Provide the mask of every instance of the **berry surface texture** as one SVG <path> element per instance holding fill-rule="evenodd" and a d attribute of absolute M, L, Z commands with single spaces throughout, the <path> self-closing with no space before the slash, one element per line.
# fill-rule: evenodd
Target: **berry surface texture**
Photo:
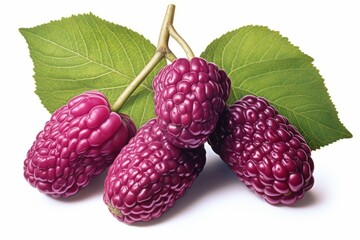
<path fill-rule="evenodd" d="M 128 116 L 110 112 L 109 105 L 105 96 L 98 92 L 92 91 L 77 96 L 72 99 L 65 105 L 52 114 L 51 118 L 45 125 L 44 129 L 40 131 L 28 153 L 24 163 L 24 175 L 27 181 L 41 192 L 48 194 L 54 197 L 68 197 L 77 193 L 79 189 L 88 185 L 91 178 L 98 176 L 113 162 L 120 150 L 136 132 L 136 127 L 132 121 Z"/>
<path fill-rule="evenodd" d="M 219 121 L 217 128 L 211 136 L 209 142 L 215 152 L 219 154 L 241 181 L 271 204 L 284 204 L 289 205 L 294 203 L 303 197 L 305 192 L 312 188 L 314 181 L 313 173 L 314 169 L 314 165 L 311 155 L 311 150 L 304 139 L 294 126 L 292 126 L 286 118 L 278 113 L 276 109 L 269 104 L 266 99 L 248 95 L 237 101 L 224 112 Z"/>
<path fill-rule="evenodd" d="M 153 81 L 155 108 L 159 125 L 168 140 L 175 145 L 182 148 L 195 148 L 205 143 L 208 137 L 215 127 L 220 113 L 224 110 L 226 102 L 230 93 L 230 80 L 225 72 L 212 63 L 208 63 L 203 59 L 195 57 L 190 60 L 184 59 L 178 59 L 171 64 L 162 69 Z"/>
<path fill-rule="evenodd" d="M 111 213 L 119 220 L 127 223 L 131 223 L 141 221 L 148 221 L 152 219 L 160 217 L 164 212 L 174 205 L 175 201 L 182 197 L 203 169 L 206 159 L 204 146 L 202 145 L 195 149 L 188 150 L 184 150 L 174 146 L 167 140 L 158 125 L 155 119 L 152 119 L 141 128 L 136 135 L 121 151 L 119 155 L 111 166 L 108 174 L 105 180 L 104 201 L 108 206 Z"/>

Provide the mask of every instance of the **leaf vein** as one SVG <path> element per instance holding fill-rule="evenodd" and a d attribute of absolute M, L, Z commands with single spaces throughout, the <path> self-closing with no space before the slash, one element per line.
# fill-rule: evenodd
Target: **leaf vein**
<path fill-rule="evenodd" d="M 80 35 L 82 41 L 85 48 L 85 56 L 89 59 L 90 59 L 88 51 L 88 48 L 86 42 L 82 33 L 78 25 L 79 24 L 75 24 L 75 26 L 79 34 L 79 37 Z M 74 38 L 75 41 L 78 41 L 76 40 L 78 39 Z"/>
<path fill-rule="evenodd" d="M 55 42 L 38 35 L 37 35 L 30 32 L 29 33 L 37 38 L 41 39 L 41 40 L 49 43 L 54 45 L 55 46 L 71 53 L 99 65 L 110 70 L 115 73 L 119 75 L 127 78 L 132 79 L 133 76 L 129 76 L 125 74 L 120 72 L 114 68 L 112 68 L 106 65 L 100 63 L 86 56 L 74 51 L 71 49 L 65 47 Z M 34 50 L 33 48 L 32 50 Z"/>
<path fill-rule="evenodd" d="M 107 75 L 113 72 L 109 71 L 102 74 L 92 76 L 88 77 L 72 79 L 70 78 L 60 78 L 52 77 L 48 76 L 44 77 L 37 76 L 37 79 L 50 80 L 62 81 L 67 82 L 82 81 L 86 81 L 95 79 L 106 76 Z M 125 85 L 121 85 L 126 87 L 127 85 L 127 84 Z"/>
<path fill-rule="evenodd" d="M 102 53 L 98 38 L 96 33 L 93 27 L 92 28 L 89 22 L 87 22 L 87 23 L 93 34 L 95 41 L 97 45 L 97 49 L 100 55 L 100 61 L 103 65 L 104 63 L 103 55 Z M 92 21 L 97 27 L 98 28 L 97 24 L 94 20 L 93 18 L 91 19 Z M 100 36 L 102 36 L 101 33 Z M 106 42 L 105 40 L 104 42 Z M 103 39 L 104 41 L 104 38 Z"/>
<path fill-rule="evenodd" d="M 260 44 L 263 40 L 264 39 L 269 35 L 272 33 L 268 33 L 270 34 L 267 34 L 263 36 L 262 37 L 251 50 L 247 56 L 244 62 L 244 65 L 247 65 L 248 60 L 251 55 Z"/>
<path fill-rule="evenodd" d="M 230 67 L 231 71 L 232 71 L 235 61 L 237 58 L 239 54 L 240 48 L 239 46 L 236 51 L 236 53 L 233 59 L 231 65 L 231 69 Z M 251 29 L 249 32 L 248 30 L 241 39 L 240 43 L 239 44 L 240 47 L 243 41 L 251 32 Z M 240 33 L 239 31 L 238 33 L 233 36 L 232 39 Z M 224 66 L 223 64 L 222 66 Z M 230 44 L 230 41 L 229 42 Z"/>
<path fill-rule="evenodd" d="M 132 62 L 125 47 L 124 46 L 124 45 L 120 39 L 117 33 L 116 35 L 107 25 L 104 25 L 113 36 L 114 36 L 121 47 L 126 57 L 126 59 L 128 62 L 131 68 L 133 75 L 133 77 L 136 76 L 135 70 Z"/>

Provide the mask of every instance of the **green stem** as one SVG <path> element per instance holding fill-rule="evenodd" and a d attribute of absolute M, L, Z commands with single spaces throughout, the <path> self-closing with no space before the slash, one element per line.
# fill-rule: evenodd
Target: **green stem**
<path fill-rule="evenodd" d="M 157 49 L 154 55 L 148 63 L 144 68 L 135 78 L 122 93 L 115 102 L 112 106 L 112 111 L 119 112 L 122 107 L 131 95 L 137 88 L 146 78 L 149 74 L 165 56 L 171 60 L 176 59 L 175 55 L 169 50 L 168 44 L 170 36 L 168 26 L 172 25 L 175 9 L 175 5 L 170 4 L 167 9 L 160 32 Z"/>
<path fill-rule="evenodd" d="M 168 28 L 168 26 L 172 25 L 174 17 L 175 9 L 175 5 L 171 4 L 169 5 L 168 5 L 163 22 L 160 33 L 157 47 L 157 51 L 165 52 L 168 50 L 169 50 L 168 44 L 170 36 Z"/>
<path fill-rule="evenodd" d="M 173 26 L 174 25 L 169 25 L 169 29 L 168 29 L 170 36 L 176 40 L 183 49 L 184 50 L 187 57 L 189 59 L 193 58 L 195 56 L 192 50 L 185 40 L 179 35 Z"/>
<path fill-rule="evenodd" d="M 165 57 L 170 61 L 172 62 L 176 60 L 177 58 L 171 51 L 167 53 L 166 53 Z"/>
<path fill-rule="evenodd" d="M 175 5 L 169 4 L 167 8 L 161 29 L 160 31 L 158 43 L 156 52 L 148 63 L 144 68 L 135 78 L 122 93 L 115 102 L 112 106 L 111 110 L 118 113 L 127 100 L 146 78 L 161 60 L 165 58 L 171 61 L 176 60 L 176 56 L 173 54 L 168 45 L 170 36 L 178 42 L 185 52 L 187 57 L 190 59 L 194 57 L 194 54 L 190 47 L 186 42 L 176 31 L 173 26 L 173 22 L 175 10 Z"/>
<path fill-rule="evenodd" d="M 148 75 L 160 61 L 164 58 L 165 54 L 162 52 L 156 52 L 152 58 L 144 68 L 135 78 L 122 93 L 115 102 L 112 107 L 112 111 L 117 112 L 118 112 L 132 94 L 144 80 Z"/>

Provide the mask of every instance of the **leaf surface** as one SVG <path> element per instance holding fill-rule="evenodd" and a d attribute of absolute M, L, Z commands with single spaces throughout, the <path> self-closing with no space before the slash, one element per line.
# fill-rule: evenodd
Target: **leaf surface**
<path fill-rule="evenodd" d="M 246 26 L 225 34 L 211 43 L 201 55 L 205 59 L 213 62 L 226 71 L 232 81 L 232 91 L 228 103 L 230 104 L 248 94 L 265 97 L 281 114 L 287 117 L 292 124 L 296 126 L 307 141 L 312 149 L 316 149 L 343 138 L 351 138 L 351 134 L 339 120 L 336 109 L 330 98 L 322 77 L 312 63 L 313 59 L 309 56 L 301 52 L 299 48 L 291 44 L 288 40 L 277 32 L 262 26 Z"/>
<path fill-rule="evenodd" d="M 127 28 L 104 20 L 90 13 L 78 15 L 30 28 L 23 28 L 19 30 L 26 39 L 34 65 L 36 92 L 46 109 L 51 113 L 67 102 L 72 97 L 89 90 L 99 90 L 107 96 L 110 104 L 113 104 L 118 97 L 139 72 L 144 68 L 155 52 L 155 46 L 141 35 Z M 138 127 L 154 116 L 154 109 L 152 85 L 152 80 L 158 71 L 167 63 L 164 59 L 149 75 L 134 94 L 138 97 L 128 100 L 121 110 L 132 118 Z"/>

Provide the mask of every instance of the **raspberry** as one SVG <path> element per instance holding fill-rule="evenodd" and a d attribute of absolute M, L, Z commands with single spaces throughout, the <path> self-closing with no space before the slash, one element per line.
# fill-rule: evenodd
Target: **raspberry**
<path fill-rule="evenodd" d="M 274 107 L 270 105 L 264 98 L 252 96 L 246 96 L 237 101 L 221 115 L 215 131 L 210 135 L 209 142 L 213 149 L 228 165 L 238 177 L 242 181 L 251 189 L 261 196 L 268 202 L 272 204 L 282 204 L 289 205 L 294 203 L 303 197 L 304 193 L 312 187 L 314 183 L 313 173 L 314 165 L 309 147 L 303 138 L 294 126 L 292 126 L 286 118 L 278 113 Z"/>
<path fill-rule="evenodd" d="M 181 148 L 196 148 L 205 143 L 209 135 L 214 129 L 218 120 L 219 114 L 223 111 L 230 92 L 230 80 L 225 72 L 212 63 L 208 63 L 203 59 L 194 57 L 190 60 L 184 59 L 177 59 L 171 64 L 162 69 L 153 80 L 153 87 L 155 94 L 154 100 L 155 102 L 155 111 L 158 117 L 158 122 L 166 137 L 172 144 Z"/>
<path fill-rule="evenodd" d="M 205 150 L 203 145 L 195 149 L 184 150 L 173 145 L 165 138 L 156 121 L 156 119 L 152 119 L 144 125 L 122 150 L 109 169 L 108 174 L 105 180 L 105 186 L 103 199 L 110 211 L 118 220 L 129 224 L 134 222 L 143 221 L 148 221 L 159 217 L 172 206 L 174 205 L 175 201 L 181 197 L 192 184 L 202 170 L 205 164 Z"/>
<path fill-rule="evenodd" d="M 28 153 L 24 163 L 24 176 L 29 183 L 43 193 L 48 194 L 54 197 L 68 197 L 77 193 L 79 189 L 88 185 L 90 178 L 100 175 L 113 161 L 121 149 L 136 132 L 136 127 L 132 121 L 128 116 L 111 112 L 109 104 L 105 96 L 99 92 L 91 91 L 72 98 L 68 103 L 54 112 L 42 131 L 40 131 Z"/>

